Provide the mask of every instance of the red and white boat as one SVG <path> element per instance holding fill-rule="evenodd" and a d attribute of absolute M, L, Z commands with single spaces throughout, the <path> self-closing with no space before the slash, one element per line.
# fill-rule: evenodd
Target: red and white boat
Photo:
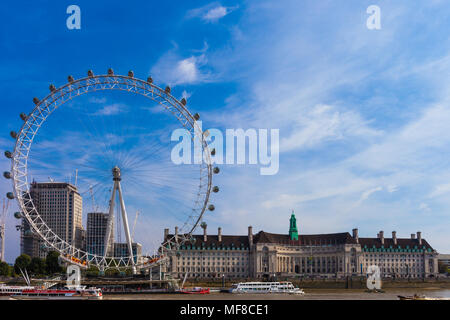
<path fill-rule="evenodd" d="M 192 287 L 194 288 L 183 288 L 179 289 L 178 293 L 189 294 L 208 294 L 210 293 L 210 289 L 208 288 L 196 287 Z"/>
<path fill-rule="evenodd" d="M 101 289 L 95 288 L 87 288 L 83 286 L 70 288 L 54 289 L 47 289 L 39 287 L 27 286 L 10 286 L 2 284 L 0 287 L 0 296 L 20 300 L 30 299 L 45 300 L 68 300 L 66 299 L 75 300 L 101 300 L 103 297 Z"/>
<path fill-rule="evenodd" d="M 80 286 L 76 287 L 57 289 L 42 289 L 40 288 L 24 289 L 19 293 L 12 295 L 11 294 L 11 298 L 19 300 L 99 300 L 103 299 L 102 291 L 98 288 L 87 288 L 84 286 Z"/>
<path fill-rule="evenodd" d="M 32 286 L 11 286 L 3 284 L 0 284 L 0 296 L 10 296 L 18 294 L 21 294 L 23 290 L 31 290 L 36 288 Z"/>

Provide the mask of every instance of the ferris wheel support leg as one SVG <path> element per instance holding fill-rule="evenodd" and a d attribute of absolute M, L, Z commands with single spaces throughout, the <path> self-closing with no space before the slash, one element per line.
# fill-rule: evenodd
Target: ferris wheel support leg
<path fill-rule="evenodd" d="M 127 215 L 123 198 L 122 193 L 120 182 L 117 182 L 118 185 L 119 199 L 121 207 L 122 218 L 124 226 L 124 229 L 128 246 L 130 258 L 131 259 L 132 271 L 133 274 L 136 274 L 136 269 L 132 247 L 132 243 L 129 228 L 128 222 Z"/>
<path fill-rule="evenodd" d="M 104 256 L 108 256 L 108 250 L 110 246 L 112 229 L 112 225 L 114 220 L 114 207 L 115 199 L 117 188 L 117 182 L 114 182 L 114 185 L 110 202 L 108 219 L 107 223 L 107 227 L 104 240 L 104 253 L 103 251 Z"/>

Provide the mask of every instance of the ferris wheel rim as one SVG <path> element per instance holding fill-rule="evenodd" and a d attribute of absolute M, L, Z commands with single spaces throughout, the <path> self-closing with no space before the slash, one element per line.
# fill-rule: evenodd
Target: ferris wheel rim
<path fill-rule="evenodd" d="M 189 240 L 200 222 L 206 210 L 210 195 L 212 183 L 212 167 L 210 153 L 204 134 L 196 119 L 185 106 L 187 101 L 181 102 L 170 93 L 170 88 L 163 90 L 152 82 L 129 76 L 111 74 L 103 75 L 91 75 L 75 80 L 69 76 L 69 82 L 57 88 L 52 85 L 50 87 L 51 92 L 43 99 L 35 102 L 35 107 L 27 116 L 16 137 L 11 167 L 13 190 L 14 195 L 24 216 L 29 224 L 46 243 L 59 252 L 63 259 L 83 267 L 94 265 L 98 267 L 113 268 L 130 267 L 131 257 L 116 257 L 96 255 L 76 247 L 60 237 L 47 225 L 40 215 L 29 194 L 30 189 L 28 181 L 28 158 L 34 138 L 37 134 L 39 129 L 49 116 L 60 106 L 72 99 L 90 92 L 112 90 L 120 90 L 142 95 L 161 104 L 176 117 L 185 129 L 188 124 L 193 133 L 201 135 L 201 145 L 205 156 L 201 164 L 202 166 L 206 161 L 207 181 L 200 212 L 195 216 L 190 216 L 183 225 L 192 224 L 191 228 L 178 238 L 163 239 L 161 246 L 169 251 Z M 202 181 L 200 181 L 198 199 L 201 195 Z M 70 95 L 58 105 L 56 103 L 67 95 Z M 175 108 L 179 115 L 170 110 L 170 106 Z M 154 263 L 163 263 L 163 258 Z M 182 122 L 180 117 L 184 117 L 186 121 Z M 41 121 L 38 125 L 34 124 L 37 120 Z M 133 261 L 138 255 L 132 255 Z M 137 267 L 142 268 L 141 264 L 137 263 Z M 31 204 L 31 209 L 25 206 Z M 34 220 L 30 214 L 35 214 Z M 164 101 L 170 105 L 160 103 Z M 24 199 L 24 195 L 28 196 L 28 199 Z M 43 111 L 48 112 L 43 116 Z M 52 110 L 46 110 L 53 106 Z M 39 111 L 38 115 L 34 114 Z"/>

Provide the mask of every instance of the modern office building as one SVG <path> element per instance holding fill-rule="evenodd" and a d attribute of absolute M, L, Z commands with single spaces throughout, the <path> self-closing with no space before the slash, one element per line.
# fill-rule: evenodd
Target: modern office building
<path fill-rule="evenodd" d="M 289 233 L 277 234 L 261 231 L 254 234 L 250 225 L 247 235 L 222 235 L 222 231 L 219 227 L 217 235 L 208 235 L 205 225 L 203 235 L 194 235 L 192 241 L 181 245 L 177 253 L 171 252 L 167 271 L 176 277 L 183 278 L 187 272 L 187 278 L 219 278 L 223 276 L 231 278 L 291 277 L 341 278 L 354 275 L 365 275 L 369 266 L 376 265 L 380 268 L 382 277 L 417 278 L 436 276 L 438 272 L 437 253 L 418 232 L 409 238 L 397 238 L 396 232 L 392 232 L 392 238 L 385 238 L 382 230 L 376 238 L 359 238 L 357 229 L 353 229 L 352 235 L 348 232 L 325 234 L 302 235 L 298 232 L 295 215 L 291 213 Z M 164 239 L 169 239 L 174 236 L 165 228 Z"/>
<path fill-rule="evenodd" d="M 114 257 L 127 257 L 129 256 L 129 252 L 128 245 L 127 243 L 114 243 Z M 134 243 L 133 241 L 132 245 L 133 255 L 135 258 L 135 263 L 142 261 L 140 260 L 142 256 L 142 245 L 139 243 Z"/>
<path fill-rule="evenodd" d="M 90 212 L 87 216 L 87 225 L 86 248 L 86 252 L 97 255 L 103 255 L 104 249 L 104 240 L 106 232 L 108 219 L 108 214 L 99 212 Z M 110 239 L 114 239 L 114 227 L 113 225 Z"/>
<path fill-rule="evenodd" d="M 85 231 L 82 225 L 82 198 L 77 189 L 74 185 L 68 183 L 52 182 L 38 183 L 33 181 L 31 184 L 30 195 L 37 210 L 42 218 L 52 231 L 64 240 L 73 245 L 79 248 L 84 248 L 85 244 Z M 32 233 L 30 227 L 23 218 L 21 230 L 21 252 L 29 255 L 33 257 L 45 258 L 48 252 L 46 244 L 39 236 Z"/>

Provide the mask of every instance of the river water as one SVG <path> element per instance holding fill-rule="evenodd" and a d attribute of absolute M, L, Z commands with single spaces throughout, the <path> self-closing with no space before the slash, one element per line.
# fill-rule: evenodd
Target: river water
<path fill-rule="evenodd" d="M 191 294 L 148 294 L 104 295 L 105 300 L 186 300 L 276 300 L 398 300 L 398 295 L 407 296 L 418 294 L 422 294 L 429 297 L 441 297 L 450 298 L 450 289 L 428 288 L 429 289 L 417 288 L 385 289 L 383 293 L 369 293 L 362 289 L 305 289 L 305 295 L 273 294 L 242 294 L 220 293 L 212 293 L 203 295 Z"/>

